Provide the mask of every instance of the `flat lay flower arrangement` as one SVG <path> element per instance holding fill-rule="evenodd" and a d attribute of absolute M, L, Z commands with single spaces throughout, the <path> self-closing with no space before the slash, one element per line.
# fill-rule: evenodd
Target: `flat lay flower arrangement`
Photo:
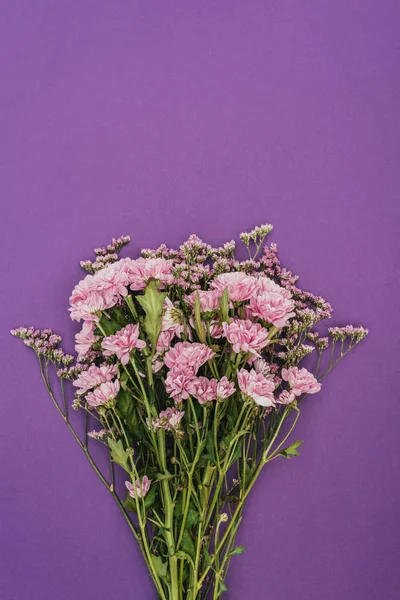
<path fill-rule="evenodd" d="M 273 226 L 266 224 L 240 236 L 248 252 L 248 260 L 236 260 L 234 241 L 215 249 L 193 234 L 177 251 L 164 245 L 155 250 L 143 250 L 140 258 L 119 258 L 120 251 L 131 239 L 122 236 L 107 247 L 94 250 L 97 259 L 80 263 L 88 274 L 74 289 L 70 298 L 71 319 L 84 323 L 76 338 L 76 359 L 59 348 L 61 338 L 52 331 L 21 327 L 11 331 L 38 356 L 41 374 L 52 401 L 98 476 L 113 496 L 141 550 L 160 600 L 218 599 L 227 590 L 226 579 L 231 560 L 246 550 L 234 543 L 247 498 L 263 468 L 274 459 L 296 457 L 302 441 L 291 438 L 305 397 L 320 392 L 322 378 L 369 333 L 362 327 L 331 327 L 324 338 L 313 327 L 331 316 L 332 308 L 324 299 L 297 287 L 298 277 L 281 265 L 275 244 L 264 244 Z M 83 412 L 84 432 L 81 436 L 70 422 L 66 387 L 69 380 L 75 391 L 72 409 Z M 93 457 L 92 444 L 102 444 L 109 460 L 109 474 L 104 476 Z M 125 494 L 117 493 L 116 468 L 124 472 Z M 307 366 L 315 356 L 312 371 L 299 365 L 307 356 Z M 59 381 L 59 391 L 54 390 L 54 368 Z"/>

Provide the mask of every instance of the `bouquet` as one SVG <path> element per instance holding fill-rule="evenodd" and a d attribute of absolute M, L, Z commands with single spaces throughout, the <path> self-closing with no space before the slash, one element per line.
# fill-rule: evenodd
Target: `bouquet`
<path fill-rule="evenodd" d="M 219 599 L 227 590 L 226 579 L 231 560 L 246 549 L 234 543 L 248 495 L 266 465 L 276 459 L 298 456 L 301 441 L 291 439 L 306 395 L 319 393 L 324 376 L 368 334 L 366 328 L 349 326 L 328 328 L 328 336 L 320 336 L 318 323 L 331 317 L 332 307 L 324 299 L 297 287 L 298 277 L 281 265 L 275 244 L 262 246 L 273 226 L 265 224 L 239 236 L 248 251 L 248 260 L 236 260 L 233 240 L 215 249 L 193 234 L 177 251 L 162 244 L 157 250 L 143 250 L 141 258 L 120 258 L 121 249 L 131 240 L 128 236 L 113 240 L 109 246 L 95 250 L 96 260 L 80 263 L 89 274 L 74 288 L 70 300 L 71 319 L 84 323 L 76 338 L 76 359 L 59 348 L 61 338 L 52 331 L 21 327 L 11 332 L 36 352 L 43 381 L 55 406 L 102 483 L 112 495 L 142 552 L 160 600 L 184 600 Z M 72 408 L 83 412 L 83 435 L 71 424 L 67 388 L 69 380 L 75 391 Z M 93 455 L 93 444 L 102 445 L 109 461 L 109 476 L 103 474 Z M 304 360 L 308 368 L 298 365 Z"/>

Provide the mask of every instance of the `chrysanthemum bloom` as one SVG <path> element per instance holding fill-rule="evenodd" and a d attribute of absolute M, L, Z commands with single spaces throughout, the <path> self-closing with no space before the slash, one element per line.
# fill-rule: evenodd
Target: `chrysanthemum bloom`
<path fill-rule="evenodd" d="M 83 394 L 87 391 L 94 388 L 103 383 L 111 381 L 117 375 L 117 366 L 104 363 L 100 366 L 92 365 L 85 371 L 84 371 L 73 381 L 73 385 L 78 388 L 77 394 L 79 395 Z"/>
<path fill-rule="evenodd" d="M 190 306 L 194 307 L 196 299 L 197 293 L 199 298 L 200 311 L 205 313 L 214 311 L 219 309 L 219 302 L 221 297 L 221 293 L 217 290 L 198 290 L 185 297 Z"/>
<path fill-rule="evenodd" d="M 154 424 L 155 428 L 162 427 L 167 431 L 176 430 L 180 428 L 180 423 L 184 415 L 184 411 L 180 411 L 173 407 L 169 407 L 159 413 L 159 417 Z"/>
<path fill-rule="evenodd" d="M 125 482 L 125 485 L 128 490 L 129 495 L 133 498 L 142 498 L 146 496 L 150 488 L 151 481 L 145 474 L 141 480 L 137 479 L 132 483 L 128 481 Z"/>
<path fill-rule="evenodd" d="M 165 365 L 170 369 L 177 365 L 182 368 L 189 367 L 193 370 L 194 374 L 196 374 L 199 368 L 214 356 L 215 352 L 205 345 L 200 343 L 179 342 L 165 354 L 164 361 Z"/>
<path fill-rule="evenodd" d="M 127 287 L 129 283 L 129 278 L 119 261 L 97 272 L 93 277 L 93 288 L 102 294 L 107 304 L 115 305 L 118 300 L 122 297 L 126 297 L 128 295 L 128 291 Z"/>
<path fill-rule="evenodd" d="M 195 374 L 193 368 L 189 367 L 184 368 L 178 365 L 177 367 L 173 367 L 169 372 L 165 380 L 166 391 L 174 400 L 178 405 L 182 400 L 186 400 L 190 394 L 188 390 L 191 383 L 195 377 Z"/>
<path fill-rule="evenodd" d="M 174 305 L 170 299 L 167 296 L 164 302 L 164 313 L 162 319 L 162 323 L 161 332 L 172 332 L 173 336 L 181 337 L 183 333 L 188 333 L 191 337 L 191 333 L 186 322 L 186 319 L 182 311 Z"/>
<path fill-rule="evenodd" d="M 275 385 L 271 380 L 266 378 L 260 373 L 256 373 L 253 369 L 249 371 L 242 369 L 237 372 L 237 376 L 239 387 L 244 397 L 251 399 L 261 406 L 269 407 L 275 405 L 274 391 Z"/>
<path fill-rule="evenodd" d="M 321 385 L 316 379 L 313 374 L 304 368 L 299 369 L 298 367 L 291 367 L 288 369 L 282 369 L 282 379 L 288 382 L 291 388 L 291 390 L 295 396 L 299 396 L 304 393 L 312 394 L 320 391 Z"/>
<path fill-rule="evenodd" d="M 130 286 L 132 290 L 137 291 L 145 289 L 147 282 L 151 279 L 157 280 L 164 284 L 169 284 L 173 283 L 174 279 L 172 272 L 173 262 L 162 258 L 140 258 L 129 263 L 129 272 Z"/>
<path fill-rule="evenodd" d="M 116 355 L 123 365 L 127 364 L 130 358 L 130 354 L 134 348 L 142 349 L 147 345 L 143 340 L 139 339 L 139 324 L 130 324 L 125 327 L 114 334 L 103 339 L 102 344 L 105 356 L 109 356 Z"/>
<path fill-rule="evenodd" d="M 258 323 L 253 323 L 248 320 L 236 319 L 229 324 L 225 322 L 222 325 L 225 337 L 232 344 L 234 352 L 252 353 L 258 355 L 261 349 L 268 345 L 268 330 L 264 328 Z"/>
<path fill-rule="evenodd" d="M 103 383 L 92 392 L 89 392 L 86 397 L 87 404 L 92 408 L 96 408 L 103 405 L 107 404 L 113 401 L 117 396 L 120 389 L 120 384 L 118 379 L 104 383 Z"/>
<path fill-rule="evenodd" d="M 217 383 L 216 390 L 216 397 L 217 401 L 221 401 L 226 399 L 235 393 L 235 387 L 234 383 L 229 381 L 224 375 Z"/>
<path fill-rule="evenodd" d="M 75 335 L 75 350 L 78 355 L 78 360 L 82 359 L 86 355 L 98 338 L 93 332 L 94 328 L 93 322 L 89 321 L 85 321 L 80 332 Z"/>
<path fill-rule="evenodd" d="M 226 288 L 228 291 L 229 300 L 233 302 L 238 302 L 247 300 L 251 298 L 255 291 L 257 286 L 257 278 L 250 276 L 243 272 L 233 272 L 231 273 L 224 273 L 217 276 L 214 280 L 210 282 L 211 287 L 218 291 L 221 295 Z"/>
<path fill-rule="evenodd" d="M 269 291 L 255 296 L 251 298 L 249 307 L 252 315 L 270 323 L 279 328 L 285 327 L 288 323 L 289 319 L 295 316 L 294 309 L 294 301 L 278 292 Z"/>
<path fill-rule="evenodd" d="M 197 399 L 200 404 L 204 404 L 211 401 L 216 400 L 217 394 L 217 379 L 209 379 L 205 377 L 201 376 L 195 378 L 191 380 L 188 386 L 188 390 L 189 394 Z"/>
<path fill-rule="evenodd" d="M 269 278 L 264 276 L 262 276 L 257 279 L 257 294 L 262 294 L 266 292 L 271 292 L 278 293 L 289 299 L 292 297 L 291 292 L 287 289 L 279 285 Z"/>
<path fill-rule="evenodd" d="M 276 400 L 276 402 L 282 404 L 287 405 L 292 403 L 296 398 L 295 393 L 294 395 L 293 391 L 283 390 Z"/>

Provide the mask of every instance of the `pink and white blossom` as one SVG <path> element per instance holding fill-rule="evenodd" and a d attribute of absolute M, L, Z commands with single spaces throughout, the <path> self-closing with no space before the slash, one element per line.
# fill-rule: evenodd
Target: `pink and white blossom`
<path fill-rule="evenodd" d="M 293 300 L 278 292 L 272 291 L 267 291 L 255 296 L 250 299 L 249 308 L 253 316 L 261 319 L 279 328 L 285 327 L 288 323 L 290 318 L 295 316 Z"/>
<path fill-rule="evenodd" d="M 126 481 L 125 484 L 129 494 L 133 498 L 142 498 L 146 496 L 150 488 L 151 484 L 151 480 L 145 475 L 140 479 L 135 479 L 133 483 Z"/>
<path fill-rule="evenodd" d="M 217 290 L 221 295 L 226 288 L 228 290 L 228 294 L 230 302 L 239 302 L 249 300 L 255 292 L 257 287 L 257 279 L 241 271 L 237 271 L 239 272 L 225 273 L 217 276 L 210 284 L 212 288 Z"/>
<path fill-rule="evenodd" d="M 115 399 L 120 389 L 120 383 L 118 379 L 107 382 L 101 384 L 92 391 L 87 394 L 86 399 L 87 403 L 90 408 L 96 408 L 103 405 L 109 403 Z"/>
<path fill-rule="evenodd" d="M 200 311 L 205 313 L 214 311 L 219 309 L 219 302 L 221 297 L 221 293 L 217 290 L 198 290 L 185 297 L 191 307 L 195 307 L 196 294 L 198 294 L 199 299 Z"/>
<path fill-rule="evenodd" d="M 102 347 L 104 350 L 104 355 L 109 356 L 116 355 L 123 365 L 126 365 L 130 359 L 130 355 L 133 349 L 142 349 L 147 345 L 143 340 L 139 339 L 139 324 L 130 324 L 125 327 L 114 334 L 103 339 L 102 343 Z"/>
<path fill-rule="evenodd" d="M 292 366 L 288 369 L 282 369 L 282 379 L 288 382 L 292 391 L 295 396 L 299 396 L 305 393 L 312 394 L 319 392 L 321 388 L 321 384 L 316 379 L 313 374 L 306 369 Z"/>
<path fill-rule="evenodd" d="M 275 405 L 274 390 L 276 385 L 269 379 L 264 377 L 261 373 L 258 373 L 253 369 L 249 371 L 242 369 L 237 372 L 237 376 L 239 387 L 244 396 L 251 399 L 261 406 L 269 407 Z"/>
<path fill-rule="evenodd" d="M 117 375 L 117 366 L 104 363 L 100 366 L 92 365 L 86 370 L 81 372 L 77 378 L 73 381 L 73 385 L 78 388 L 77 394 L 81 395 L 103 383 L 109 382 Z"/>
<path fill-rule="evenodd" d="M 78 355 L 78 359 L 85 357 L 91 348 L 98 338 L 94 333 L 94 326 L 93 322 L 89 321 L 85 321 L 80 332 L 75 335 L 75 350 Z"/>
<path fill-rule="evenodd" d="M 217 394 L 217 379 L 209 379 L 205 377 L 201 376 L 192 379 L 188 386 L 188 390 L 189 394 L 197 399 L 200 404 L 204 404 L 211 401 L 216 400 Z"/>
<path fill-rule="evenodd" d="M 143 290 L 150 279 L 154 279 L 159 281 L 164 284 L 169 284 L 173 283 L 174 279 L 172 272 L 173 262 L 162 258 L 140 258 L 131 262 L 129 266 L 129 270 L 130 288 L 135 291 Z"/>
<path fill-rule="evenodd" d="M 182 369 L 188 367 L 196 374 L 199 368 L 214 356 L 215 352 L 210 348 L 204 344 L 199 343 L 179 342 L 167 352 L 164 358 L 165 365 L 170 369 L 173 367 L 178 366 Z"/>
<path fill-rule="evenodd" d="M 282 404 L 286 405 L 290 404 L 295 401 L 296 397 L 293 391 L 283 390 L 280 394 L 276 400 L 276 402 Z"/>
<path fill-rule="evenodd" d="M 268 338 L 269 332 L 258 323 L 253 323 L 248 320 L 235 319 L 229 323 L 224 322 L 222 325 L 225 337 L 232 344 L 234 352 L 252 353 L 258 355 L 261 350 L 269 343 Z"/>
<path fill-rule="evenodd" d="M 229 381 L 224 375 L 217 383 L 216 390 L 216 399 L 220 401 L 224 400 L 231 396 L 236 391 L 234 383 Z"/>

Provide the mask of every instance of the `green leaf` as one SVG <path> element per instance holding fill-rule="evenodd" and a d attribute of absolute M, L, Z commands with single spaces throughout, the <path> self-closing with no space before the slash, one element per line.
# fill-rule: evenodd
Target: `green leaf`
<path fill-rule="evenodd" d="M 194 310 L 195 314 L 195 330 L 199 339 L 201 343 L 206 344 L 206 337 L 203 323 L 201 317 L 200 305 L 199 294 L 196 290 Z"/>
<path fill-rule="evenodd" d="M 192 503 L 190 503 L 187 516 L 185 528 L 188 529 L 193 526 L 199 523 L 200 519 L 200 517 L 199 513 Z"/>
<path fill-rule="evenodd" d="M 242 554 L 245 552 L 246 548 L 246 546 L 238 546 L 232 550 L 229 554 L 229 556 L 233 556 Z"/>
<path fill-rule="evenodd" d="M 152 562 L 157 575 L 163 579 L 167 579 L 168 569 L 168 563 L 167 561 L 163 561 L 161 557 L 157 555 L 153 554 L 152 553 L 151 558 Z"/>
<path fill-rule="evenodd" d="M 230 322 L 229 313 L 229 303 L 228 290 L 229 289 L 225 288 L 219 301 L 220 310 L 221 318 L 221 322 L 225 322 L 229 323 Z"/>
<path fill-rule="evenodd" d="M 125 508 L 128 512 L 136 512 L 137 510 L 136 503 L 135 499 L 130 496 L 129 493 L 128 493 L 125 499 L 122 503 Z"/>
<path fill-rule="evenodd" d="M 125 450 L 121 440 L 115 441 L 108 437 L 108 444 L 110 448 L 111 454 L 111 459 L 122 467 L 125 471 L 130 472 L 128 464 L 129 459 L 129 455 Z"/>
<path fill-rule="evenodd" d="M 194 560 L 195 558 L 195 546 L 193 541 L 187 530 L 185 530 L 182 537 L 182 550 L 187 554 Z"/>
<path fill-rule="evenodd" d="M 146 509 L 147 509 L 154 504 L 156 498 L 157 490 L 156 486 L 152 485 L 150 488 L 149 492 L 147 494 L 144 499 L 144 504 Z"/>
<path fill-rule="evenodd" d="M 191 563 L 192 564 L 194 564 L 193 559 L 185 552 L 181 550 L 180 550 L 174 554 L 176 557 L 187 561 Z"/>
<path fill-rule="evenodd" d="M 157 473 L 157 474 L 154 479 L 157 481 L 169 480 L 169 479 L 173 478 L 173 476 L 172 474 L 168 472 L 169 473 Z"/>
<path fill-rule="evenodd" d="M 137 300 L 145 312 L 144 326 L 148 339 L 150 342 L 153 356 L 155 354 L 157 342 L 161 330 L 163 311 L 163 307 L 164 301 L 167 295 L 165 292 L 162 293 L 158 291 L 158 283 L 152 278 L 147 284 L 144 294 L 136 297 Z"/>
<path fill-rule="evenodd" d="M 229 592 L 229 590 L 226 586 L 224 582 L 220 582 L 219 591 L 220 594 L 224 592 Z"/>
<path fill-rule="evenodd" d="M 297 448 L 304 442 L 301 440 L 297 440 L 299 441 L 296 441 L 287 448 L 281 451 L 279 454 L 280 455 L 290 459 L 291 456 L 299 456 L 300 454 L 297 450 Z"/>

